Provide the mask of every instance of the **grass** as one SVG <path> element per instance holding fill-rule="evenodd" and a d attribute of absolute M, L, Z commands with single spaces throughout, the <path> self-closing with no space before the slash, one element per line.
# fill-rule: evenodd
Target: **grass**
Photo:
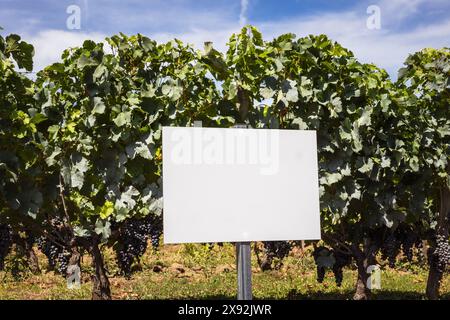
<path fill-rule="evenodd" d="M 212 250 L 203 245 L 188 245 L 166 246 L 155 254 L 149 249 L 141 261 L 141 270 L 134 273 L 130 280 L 118 275 L 113 253 L 108 249 L 104 251 L 106 265 L 109 273 L 113 299 L 234 299 L 236 294 L 236 275 L 234 249 L 232 245 L 226 243 L 223 247 L 215 246 Z M 258 268 L 255 257 L 253 257 L 253 293 L 255 299 L 352 299 L 357 271 L 353 268 L 347 268 L 344 272 L 344 280 L 341 287 L 335 286 L 333 274 L 329 270 L 323 284 L 317 283 L 314 263 L 308 247 L 305 252 L 297 249 L 286 259 L 282 268 L 276 271 L 263 272 Z M 39 259 L 42 270 L 41 275 L 33 275 L 28 272 L 23 273 L 21 279 L 14 279 L 10 273 L 0 271 L 0 299 L 91 299 L 91 284 L 89 275 L 92 270 L 89 256 L 83 256 L 82 269 L 82 284 L 80 289 L 68 289 L 64 279 L 52 271 L 47 271 L 47 263 L 45 257 L 39 253 Z M 396 268 L 392 269 L 382 265 L 381 283 L 382 289 L 373 291 L 372 299 L 424 299 L 427 275 L 427 269 L 416 264 L 411 264 L 400 260 Z M 450 299 L 450 278 L 448 274 L 442 281 L 441 292 L 442 299 Z"/>

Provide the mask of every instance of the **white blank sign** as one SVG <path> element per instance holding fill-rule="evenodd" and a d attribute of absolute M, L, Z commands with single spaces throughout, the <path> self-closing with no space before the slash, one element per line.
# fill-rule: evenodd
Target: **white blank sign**
<path fill-rule="evenodd" d="M 320 239 L 319 189 L 316 132 L 299 130 L 192 128 L 163 127 L 163 182 L 164 220 L 164 242 L 168 244 L 175 243 L 243 242 L 252 241 L 309 240 Z"/>

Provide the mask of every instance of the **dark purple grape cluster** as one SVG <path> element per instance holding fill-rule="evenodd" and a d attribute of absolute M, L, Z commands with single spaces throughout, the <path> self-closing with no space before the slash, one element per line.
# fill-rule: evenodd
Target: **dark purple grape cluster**
<path fill-rule="evenodd" d="M 45 236 L 39 236 L 35 241 L 37 245 L 39 250 L 47 257 L 50 270 L 55 270 L 61 275 L 65 276 L 67 271 L 71 255 L 71 251 L 60 243 L 56 243 L 51 239 L 50 239 Z M 58 217 L 51 219 L 43 225 L 51 226 L 50 230 L 50 234 L 53 239 L 58 239 L 62 238 L 67 244 L 69 242 L 70 236 L 64 225 L 64 223 L 62 219 Z M 31 241 L 34 239 L 32 238 L 26 241 Z"/>
<path fill-rule="evenodd" d="M 264 258 L 260 264 L 261 268 L 263 271 L 275 269 L 280 269 L 282 266 L 283 259 L 287 257 L 292 249 L 293 246 L 291 242 L 285 241 L 267 241 L 263 243 L 263 254 Z M 276 262 L 273 266 L 273 264 L 276 258 Z"/>
<path fill-rule="evenodd" d="M 335 279 L 336 284 L 339 288 L 342 284 L 343 280 L 343 268 L 336 265 L 333 265 L 332 269 Z"/>
<path fill-rule="evenodd" d="M 436 236 L 436 245 L 433 254 L 433 260 L 436 265 L 439 272 L 443 273 L 450 262 L 450 247 L 448 239 L 443 235 L 440 234 Z"/>
<path fill-rule="evenodd" d="M 115 248 L 118 265 L 122 273 L 128 277 L 132 275 L 132 266 L 134 262 L 138 262 L 147 249 L 149 239 L 152 243 L 152 247 L 156 250 L 159 246 L 160 237 L 162 233 L 162 227 L 160 224 L 159 218 L 149 216 L 141 219 L 129 219 L 120 227 L 118 243 Z"/>
<path fill-rule="evenodd" d="M 400 225 L 396 230 L 395 234 L 397 238 L 401 243 L 402 252 L 409 262 L 412 262 L 414 255 L 414 247 L 421 249 L 422 244 L 422 240 L 419 236 L 416 230 L 415 230 L 410 227 L 404 225 Z M 418 250 L 420 255 L 422 252 L 422 250 Z"/>
<path fill-rule="evenodd" d="M 10 226 L 6 224 L 0 224 L 0 270 L 4 270 L 4 261 L 6 257 L 9 253 L 11 249 L 13 242 L 13 232 Z"/>
<path fill-rule="evenodd" d="M 316 267 L 317 275 L 317 279 L 318 283 L 322 283 L 324 281 L 326 270 L 326 268 L 318 265 Z"/>
<path fill-rule="evenodd" d="M 63 247 L 46 238 L 45 236 L 40 236 L 42 237 L 37 238 L 36 242 L 39 249 L 43 254 L 47 257 L 50 270 L 55 270 L 62 275 L 66 275 L 66 273 L 71 255 L 70 251 Z"/>
<path fill-rule="evenodd" d="M 406 257 L 409 262 L 411 262 L 413 259 L 413 249 L 416 242 L 417 236 L 412 232 L 408 232 L 403 238 L 402 245 L 402 249 L 403 253 Z"/>
<path fill-rule="evenodd" d="M 151 241 L 152 247 L 154 251 L 158 250 L 158 249 L 160 245 L 160 240 L 163 232 L 163 228 L 162 217 L 160 216 L 153 216 L 149 218 L 151 221 L 150 239 Z"/>
<path fill-rule="evenodd" d="M 413 260 L 415 247 L 418 253 L 418 259 L 420 260 L 423 255 L 422 248 L 423 244 L 421 239 L 416 231 L 410 227 L 403 225 L 401 225 L 393 231 L 389 233 L 382 243 L 381 246 L 381 258 L 388 261 L 389 265 L 391 268 L 395 267 L 396 260 L 401 250 L 406 258 L 410 262 Z"/>
<path fill-rule="evenodd" d="M 387 260 L 391 268 L 394 268 L 396 261 L 396 259 L 400 251 L 401 244 L 396 237 L 394 233 L 392 233 L 385 240 L 381 249 L 382 256 L 381 256 L 383 260 Z"/>
<path fill-rule="evenodd" d="M 279 259 L 283 259 L 288 256 L 292 248 L 292 246 L 290 242 L 286 241 L 273 241 L 271 242 L 263 242 L 266 254 L 269 254 Z"/>
<path fill-rule="evenodd" d="M 317 279 L 318 282 L 321 283 L 324 281 L 326 271 L 326 267 L 321 264 L 320 262 L 320 258 L 323 257 L 330 257 L 332 253 L 330 249 L 323 246 L 318 246 L 320 247 L 315 247 L 313 253 L 312 253 L 315 263 L 316 263 Z"/>
<path fill-rule="evenodd" d="M 335 277 L 336 284 L 339 288 L 342 284 L 343 278 L 343 268 L 351 264 L 352 260 L 352 259 L 351 255 L 347 254 L 344 253 L 341 249 L 342 248 L 337 248 L 333 250 L 332 251 L 333 255 L 335 259 L 335 262 L 332 268 L 333 273 Z"/>
<path fill-rule="evenodd" d="M 343 268 L 351 264 L 352 260 L 351 255 L 347 254 L 340 248 L 331 249 L 323 246 L 319 246 L 314 248 L 313 254 L 314 260 L 316 264 L 317 277 L 317 281 L 321 283 L 323 282 L 326 272 L 327 267 L 321 263 L 320 259 L 323 258 L 334 259 L 334 263 L 331 267 L 335 278 L 336 285 L 341 287 L 343 279 Z"/>

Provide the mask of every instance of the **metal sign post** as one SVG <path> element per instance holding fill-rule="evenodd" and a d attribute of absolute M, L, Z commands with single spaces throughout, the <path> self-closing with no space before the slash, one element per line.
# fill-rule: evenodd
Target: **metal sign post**
<path fill-rule="evenodd" d="M 252 300 L 252 294 L 251 255 L 251 242 L 237 242 L 236 245 L 237 270 L 238 280 L 238 300 Z"/>

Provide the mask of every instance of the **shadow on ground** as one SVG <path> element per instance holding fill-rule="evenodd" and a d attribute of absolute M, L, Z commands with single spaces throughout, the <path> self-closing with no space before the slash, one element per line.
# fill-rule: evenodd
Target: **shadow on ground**
<path fill-rule="evenodd" d="M 292 290 L 288 295 L 281 300 L 351 300 L 353 296 L 354 292 L 350 290 L 344 292 L 310 293 L 302 293 L 295 290 Z M 380 290 L 372 294 L 370 300 L 425 300 L 426 298 L 424 294 L 419 294 L 415 292 L 403 291 Z M 223 295 L 214 295 L 212 296 L 207 296 L 201 299 L 202 300 L 235 300 L 235 296 Z M 441 300 L 450 300 L 450 294 L 445 294 L 441 296 Z M 281 299 L 268 297 L 263 299 L 257 299 L 256 296 L 255 300 L 279 300 Z M 196 300 L 200 300 L 197 298 L 187 298 L 181 300 L 187 300 L 191 299 Z"/>

